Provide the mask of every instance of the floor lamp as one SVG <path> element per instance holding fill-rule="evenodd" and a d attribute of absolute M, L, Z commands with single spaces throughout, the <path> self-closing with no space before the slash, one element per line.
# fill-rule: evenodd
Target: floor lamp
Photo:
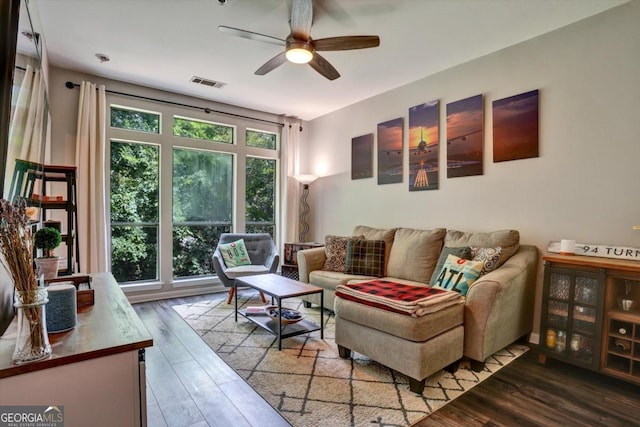
<path fill-rule="evenodd" d="M 299 218 L 300 222 L 299 241 L 300 243 L 306 242 L 308 231 L 309 233 L 309 226 L 306 220 L 306 216 L 307 216 L 310 210 L 307 200 L 308 195 L 309 191 L 309 185 L 317 179 L 318 177 L 314 175 L 307 174 L 303 175 L 295 175 L 294 178 L 303 185 L 303 190 L 300 201 L 300 212 Z"/>

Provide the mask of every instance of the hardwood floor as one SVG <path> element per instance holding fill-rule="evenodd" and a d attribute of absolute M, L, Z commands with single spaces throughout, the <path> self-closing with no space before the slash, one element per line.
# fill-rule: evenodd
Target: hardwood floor
<path fill-rule="evenodd" d="M 534 349 L 460 397 L 416 424 L 417 427 L 438 426 L 454 427 L 497 426 L 640 426 L 640 387 L 553 360 L 548 360 L 545 366 L 539 364 Z M 289 426 L 287 422 L 212 351 L 208 345 L 172 310 L 170 306 L 209 298 L 206 296 L 193 297 L 134 304 L 135 309 L 153 336 L 154 347 L 147 349 L 147 404 L 149 427 L 164 426 Z"/>
<path fill-rule="evenodd" d="M 146 350 L 147 390 L 147 418 L 149 427 L 216 426 L 289 426 L 290 424 L 283 418 L 238 375 L 219 358 L 211 349 L 171 307 L 172 305 L 196 301 L 204 297 L 191 297 L 182 299 L 176 299 L 134 304 L 134 308 L 153 337 L 154 346 Z"/>
<path fill-rule="evenodd" d="M 536 348 L 530 351 L 460 397 L 416 424 L 416 427 L 444 426 L 449 427 L 504 426 L 589 426 L 593 427 L 640 426 L 640 387 L 603 375 L 557 361 L 548 359 L 545 366 L 538 363 Z"/>

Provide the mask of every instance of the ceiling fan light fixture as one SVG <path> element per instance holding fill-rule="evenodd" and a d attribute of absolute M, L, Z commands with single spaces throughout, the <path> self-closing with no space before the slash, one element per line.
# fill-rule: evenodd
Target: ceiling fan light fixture
<path fill-rule="evenodd" d="M 285 55 L 288 61 L 298 64 L 305 64 L 310 62 L 313 58 L 313 53 L 312 49 L 308 43 L 291 42 L 288 47 Z"/>

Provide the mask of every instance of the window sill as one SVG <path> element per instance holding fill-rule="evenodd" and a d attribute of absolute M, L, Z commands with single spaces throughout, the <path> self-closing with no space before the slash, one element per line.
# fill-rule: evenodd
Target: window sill
<path fill-rule="evenodd" d="M 172 287 L 175 288 L 189 287 L 198 286 L 205 286 L 220 285 L 221 281 L 215 276 L 202 276 L 204 277 L 190 278 L 174 279 L 172 282 Z"/>

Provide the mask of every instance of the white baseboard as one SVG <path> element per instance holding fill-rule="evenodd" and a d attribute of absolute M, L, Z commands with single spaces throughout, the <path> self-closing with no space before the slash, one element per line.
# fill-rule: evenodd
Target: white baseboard
<path fill-rule="evenodd" d="M 535 344 L 539 344 L 540 338 L 540 337 L 539 333 L 533 333 L 533 331 L 530 335 L 529 340 L 529 342 Z"/>
<path fill-rule="evenodd" d="M 178 288 L 166 291 L 135 295 L 130 294 L 126 295 L 130 303 L 137 303 L 160 300 L 167 299 L 184 297 L 207 294 L 221 292 L 228 292 L 229 288 L 226 288 L 220 285 L 214 285 L 212 286 L 206 286 L 194 288 Z"/>

